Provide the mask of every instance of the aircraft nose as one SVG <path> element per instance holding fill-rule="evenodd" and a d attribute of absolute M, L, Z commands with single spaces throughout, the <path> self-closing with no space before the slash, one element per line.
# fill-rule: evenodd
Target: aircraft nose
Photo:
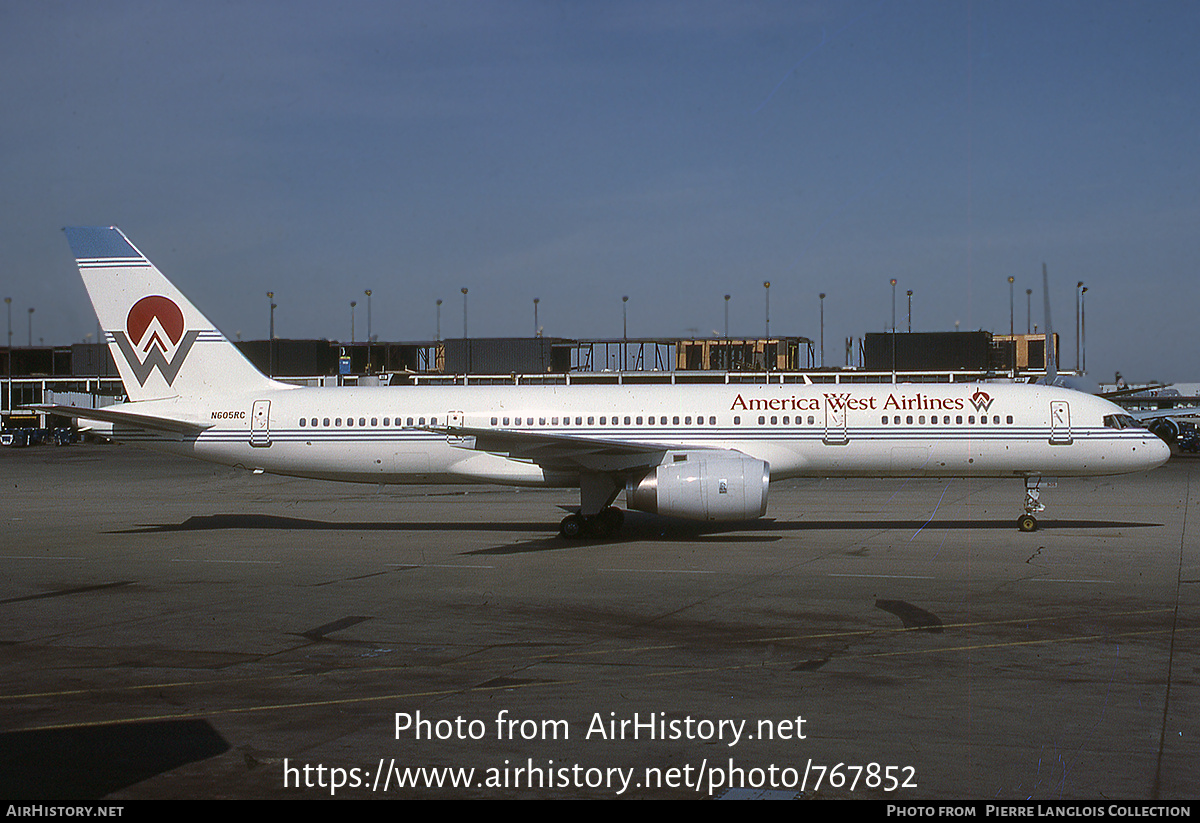
<path fill-rule="evenodd" d="M 1166 463 L 1170 457 L 1170 447 L 1160 438 L 1156 436 L 1150 436 L 1144 441 L 1144 447 L 1143 452 L 1146 462 L 1146 469 L 1149 470 L 1160 466 Z"/>

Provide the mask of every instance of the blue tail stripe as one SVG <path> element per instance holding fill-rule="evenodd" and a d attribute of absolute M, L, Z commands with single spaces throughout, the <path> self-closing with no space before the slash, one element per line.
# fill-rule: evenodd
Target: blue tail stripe
<path fill-rule="evenodd" d="M 73 253 L 76 259 L 119 258 L 142 258 L 140 254 L 115 227 L 66 227 L 64 230 Z"/>

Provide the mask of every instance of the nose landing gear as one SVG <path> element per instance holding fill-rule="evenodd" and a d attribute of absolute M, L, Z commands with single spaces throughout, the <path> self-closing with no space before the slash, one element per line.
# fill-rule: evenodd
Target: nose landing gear
<path fill-rule="evenodd" d="M 1044 511 L 1046 507 L 1040 500 L 1040 486 L 1051 487 L 1056 485 L 1055 481 L 1039 476 L 1026 476 L 1025 481 L 1025 500 L 1024 505 L 1025 513 L 1018 518 L 1017 525 L 1020 532 L 1032 532 L 1038 529 L 1035 513 Z"/>

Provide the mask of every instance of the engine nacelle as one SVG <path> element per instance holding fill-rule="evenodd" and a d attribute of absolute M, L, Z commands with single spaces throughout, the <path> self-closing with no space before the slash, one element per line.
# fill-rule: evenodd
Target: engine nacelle
<path fill-rule="evenodd" d="M 1151 421 L 1148 426 L 1149 431 L 1157 436 L 1169 445 L 1174 444 L 1178 439 L 1180 432 L 1179 424 L 1174 419 L 1169 418 L 1162 418 Z"/>
<path fill-rule="evenodd" d="M 766 512 L 770 474 L 769 463 L 748 457 L 709 457 L 691 453 L 686 460 L 658 466 L 639 480 L 626 483 L 626 503 L 629 508 L 652 513 L 690 519 L 714 521 L 741 521 L 762 517 Z"/>

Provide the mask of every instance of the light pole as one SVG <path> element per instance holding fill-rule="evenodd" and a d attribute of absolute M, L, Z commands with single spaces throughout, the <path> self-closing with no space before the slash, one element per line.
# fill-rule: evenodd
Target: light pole
<path fill-rule="evenodd" d="M 351 342 L 354 343 L 355 341 L 355 331 L 354 314 L 354 310 L 356 306 L 356 301 L 350 301 L 350 310 L 351 332 Z"/>
<path fill-rule="evenodd" d="M 820 358 L 821 368 L 824 368 L 824 319 L 823 304 L 826 294 L 824 293 L 819 293 L 820 309 Z"/>
<path fill-rule="evenodd" d="M 533 298 L 534 314 L 534 338 L 540 337 L 540 328 L 538 318 L 538 307 L 540 300 L 538 297 Z"/>
<path fill-rule="evenodd" d="M 907 329 L 908 333 L 911 333 L 911 310 L 913 290 L 907 290 Z"/>
<path fill-rule="evenodd" d="M 765 339 L 770 340 L 769 324 L 770 320 L 769 303 L 769 295 L 770 281 L 764 281 L 765 311 Z"/>
<path fill-rule="evenodd" d="M 724 294 L 724 341 L 725 341 L 723 361 L 727 372 L 731 367 L 731 353 L 729 349 L 729 302 L 731 298 L 731 294 Z"/>
<path fill-rule="evenodd" d="M 1026 289 L 1027 299 L 1027 335 L 1031 334 L 1031 299 L 1032 289 Z"/>
<path fill-rule="evenodd" d="M 28 343 L 29 347 L 32 347 L 32 318 L 35 310 L 32 306 L 28 309 L 29 325 L 29 334 Z"/>
<path fill-rule="evenodd" d="M 12 352 L 12 326 L 11 311 L 12 297 L 5 297 L 8 321 L 6 359 L 7 367 L 7 407 L 11 414 L 12 404 L 12 399 L 11 395 L 12 385 L 12 366 L 11 362 Z"/>
<path fill-rule="evenodd" d="M 269 376 L 273 377 L 275 353 L 274 313 L 277 306 L 273 300 L 274 296 L 274 291 L 269 291 L 265 294 L 269 297 L 269 336 L 268 340 L 269 358 Z"/>
<path fill-rule="evenodd" d="M 1080 365 L 1081 317 L 1081 290 L 1083 287 L 1083 281 L 1078 281 L 1076 288 L 1077 289 L 1076 296 L 1076 358 L 1075 369 L 1077 373 L 1080 371 Z"/>
<path fill-rule="evenodd" d="M 627 315 L 627 304 L 629 299 L 628 295 L 623 295 L 622 300 L 623 332 L 622 361 L 621 366 L 621 372 L 627 370 L 628 356 Z"/>
<path fill-rule="evenodd" d="M 436 300 L 436 321 L 435 342 L 440 342 L 441 339 L 440 334 L 440 312 L 443 301 L 440 298 Z"/>
<path fill-rule="evenodd" d="M 1008 281 L 1010 288 L 1010 337 L 1014 337 L 1014 286 L 1015 278 L 1012 276 L 1008 276 Z"/>
<path fill-rule="evenodd" d="M 770 337 L 769 325 L 770 321 L 769 302 L 769 295 L 770 281 L 764 281 L 765 309 L 765 328 L 764 351 L 764 366 L 767 371 L 771 371 L 771 365 L 768 357 L 768 353 Z"/>
<path fill-rule="evenodd" d="M 894 335 L 896 328 L 896 289 L 897 281 L 894 277 L 890 282 L 892 290 L 892 314 L 891 329 Z"/>
<path fill-rule="evenodd" d="M 465 375 L 470 374 L 471 363 L 469 337 L 468 332 L 468 302 L 467 298 L 468 292 L 468 287 L 462 287 L 461 292 L 463 296 L 463 333 L 465 353 L 464 384 L 465 382 Z"/>
<path fill-rule="evenodd" d="M 896 383 L 896 290 L 897 280 L 893 277 L 890 281 L 892 292 L 892 312 L 891 335 L 892 363 L 892 382 Z"/>
<path fill-rule="evenodd" d="M 1086 294 L 1088 287 L 1084 286 L 1081 291 L 1081 335 L 1082 341 L 1081 345 L 1082 353 L 1081 371 L 1086 374 Z"/>
<path fill-rule="evenodd" d="M 368 333 L 367 342 L 368 344 L 372 342 L 372 323 L 371 300 L 372 290 L 368 289 L 363 292 L 367 298 L 368 316 Z"/>

